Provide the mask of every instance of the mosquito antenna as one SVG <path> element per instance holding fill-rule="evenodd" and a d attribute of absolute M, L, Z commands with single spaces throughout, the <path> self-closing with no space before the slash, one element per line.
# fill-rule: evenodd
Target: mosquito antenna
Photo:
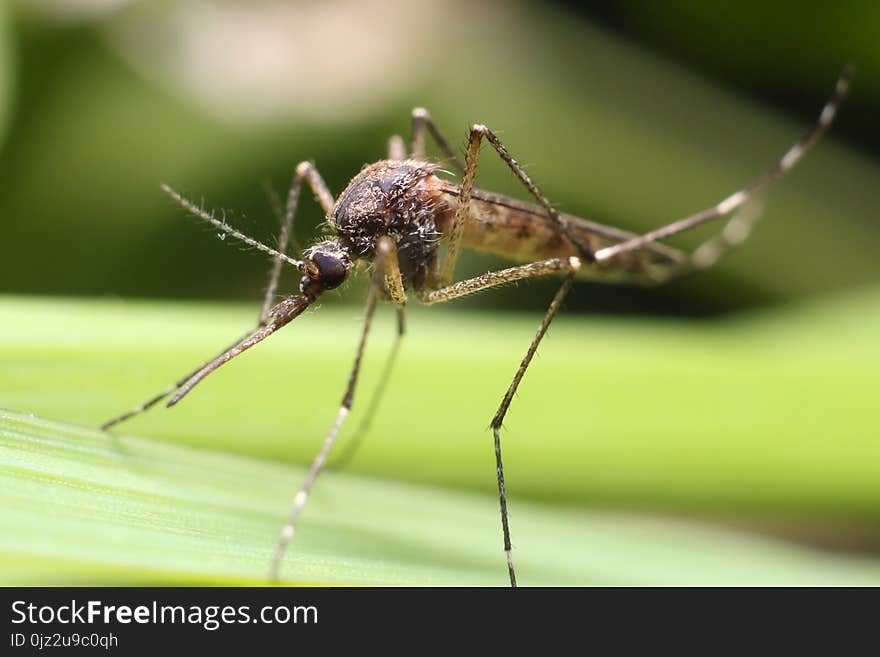
<path fill-rule="evenodd" d="M 262 243 L 229 226 L 226 222 L 216 218 L 213 214 L 208 212 L 192 203 L 166 184 L 162 184 L 161 188 L 173 199 L 192 214 L 212 224 L 217 228 L 248 245 L 253 247 L 278 259 L 283 260 L 297 268 L 302 270 L 303 262 L 289 257 L 285 254 Z"/>
<path fill-rule="evenodd" d="M 847 93 L 851 77 L 851 71 L 848 66 L 838 78 L 834 91 L 824 106 L 817 120 L 806 132 L 799 141 L 786 152 L 774 167 L 745 187 L 727 197 L 712 207 L 643 235 L 599 250 L 595 254 L 595 259 L 599 261 L 606 260 L 621 253 L 642 248 L 649 244 L 723 216 L 743 205 L 754 193 L 792 169 L 812 145 L 825 131 L 831 123 L 841 102 Z"/>

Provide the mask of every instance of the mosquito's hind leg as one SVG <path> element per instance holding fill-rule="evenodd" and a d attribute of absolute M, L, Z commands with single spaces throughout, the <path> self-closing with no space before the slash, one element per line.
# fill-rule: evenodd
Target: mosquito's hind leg
<path fill-rule="evenodd" d="M 595 255 L 596 260 L 601 262 L 622 253 L 642 248 L 647 244 L 658 241 L 721 217 L 741 208 L 753 198 L 754 194 L 765 187 L 770 183 L 786 174 L 794 167 L 813 144 L 818 140 L 831 124 L 838 108 L 848 91 L 850 79 L 850 70 L 844 70 L 837 80 L 834 91 L 823 107 L 817 119 L 794 145 L 790 147 L 769 171 L 711 207 L 642 235 L 599 250 Z M 730 221 L 731 225 L 744 224 L 737 221 Z"/>
<path fill-rule="evenodd" d="M 572 257 L 546 260 L 486 274 L 459 282 L 445 288 L 424 293 L 421 299 L 430 304 L 448 301 L 499 285 L 519 280 L 563 272 L 567 272 L 566 277 L 553 299 L 491 423 L 491 427 L 493 431 L 504 548 L 506 555 L 511 586 L 516 587 L 516 576 L 512 557 L 506 493 L 501 450 L 500 428 L 515 393 L 541 341 L 573 283 L 574 278 L 581 266 L 580 258 Z"/>
<path fill-rule="evenodd" d="M 725 223 L 721 231 L 716 235 L 705 241 L 690 252 L 684 261 L 674 263 L 652 264 L 647 267 L 644 276 L 644 282 L 648 284 L 661 284 L 690 273 L 710 268 L 728 252 L 743 243 L 748 237 L 762 214 L 763 204 L 755 199 L 751 199 Z"/>
<path fill-rule="evenodd" d="M 448 160 L 461 173 L 464 169 L 459 159 L 435 124 L 427 109 L 418 106 L 412 110 L 412 124 L 410 149 L 411 157 L 418 160 L 425 160 L 426 156 L 425 145 L 425 130 L 427 129 Z"/>

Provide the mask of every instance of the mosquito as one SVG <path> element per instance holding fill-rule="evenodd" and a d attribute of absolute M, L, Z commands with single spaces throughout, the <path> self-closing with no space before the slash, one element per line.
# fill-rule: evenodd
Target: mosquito
<path fill-rule="evenodd" d="M 404 310 L 410 294 L 426 305 L 447 302 L 501 285 L 535 277 L 560 276 L 562 280 L 491 421 L 496 463 L 503 546 L 511 586 L 516 586 L 502 457 L 501 428 L 510 404 L 542 340 L 576 278 L 655 285 L 711 266 L 727 251 L 745 241 L 759 215 L 754 194 L 792 169 L 830 124 L 849 87 L 849 71 L 844 71 L 816 121 L 770 170 L 711 207 L 641 235 L 558 212 L 493 131 L 480 123 L 470 127 L 463 164 L 424 107 L 412 111 L 409 148 L 400 136 L 390 137 L 387 158 L 363 167 L 336 199 L 313 164 L 305 160 L 296 167 L 283 212 L 276 202 L 281 225 L 276 249 L 247 236 L 163 184 L 164 191 L 187 211 L 230 236 L 274 259 L 257 325 L 216 356 L 142 404 L 102 424 L 104 431 L 142 412 L 170 396 L 165 406 L 174 406 L 213 371 L 281 329 L 313 305 L 322 294 L 343 284 L 360 261 L 372 266 L 360 340 L 338 412 L 294 499 L 270 563 L 269 579 L 277 581 L 287 547 L 293 539 L 309 494 L 351 409 L 371 324 L 379 299 L 391 300 L 397 311 L 397 337 L 376 391 L 381 395 L 404 332 Z M 287 252 L 303 182 L 308 184 L 326 214 L 327 233 L 294 259 Z M 483 141 L 487 142 L 536 202 L 528 203 L 473 187 Z M 501 256 L 521 264 L 454 282 L 456 263 L 463 247 Z M 660 241 L 718 218 L 729 217 L 720 232 L 690 252 L 671 247 Z M 283 264 L 294 266 L 302 275 L 298 291 L 273 304 Z M 460 183 L 441 178 L 440 164 L 426 158 L 426 136 L 430 134 L 450 165 L 460 173 Z M 375 395 L 361 429 L 376 409 Z"/>

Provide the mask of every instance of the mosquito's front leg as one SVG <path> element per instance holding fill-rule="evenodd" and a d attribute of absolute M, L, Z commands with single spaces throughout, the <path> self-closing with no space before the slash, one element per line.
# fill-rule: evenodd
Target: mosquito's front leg
<path fill-rule="evenodd" d="M 494 439 L 504 549 L 506 554 L 511 586 L 516 587 L 516 577 L 512 556 L 506 495 L 501 448 L 500 431 L 504 418 L 516 391 L 541 341 L 573 283 L 574 277 L 582 265 L 580 259 L 575 257 L 554 259 L 532 263 L 494 272 L 459 282 L 445 288 L 421 294 L 422 300 L 429 304 L 448 301 L 499 285 L 529 278 L 563 272 L 567 272 L 564 282 L 554 297 L 531 344 L 516 373 L 491 423 Z"/>
<path fill-rule="evenodd" d="M 382 266 L 384 270 L 384 282 L 389 295 L 396 304 L 397 320 L 397 329 L 394 343 L 383 368 L 377 385 L 360 423 L 354 433 L 348 440 L 340 454 L 328 467 L 334 469 L 342 469 L 351 461 L 369 431 L 373 419 L 378 410 L 397 358 L 405 331 L 405 317 L 404 313 L 406 298 L 398 258 L 396 244 L 387 236 L 382 236 L 377 241 L 377 251 L 380 257 L 376 267 Z"/>
<path fill-rule="evenodd" d="M 381 236 L 377 241 L 374 269 L 367 300 L 362 333 L 346 389 L 335 420 L 310 468 L 302 485 L 294 497 L 289 517 L 282 530 L 270 567 L 270 579 L 277 580 L 282 560 L 287 547 L 294 537 L 299 518 L 306 503 L 310 492 L 319 474 L 325 463 L 341 427 L 352 407 L 359 372 L 379 294 L 384 284 L 388 286 L 389 293 L 399 309 L 399 328 L 402 335 L 403 328 L 402 309 L 406 299 L 397 259 L 397 251 L 394 242 L 386 236 Z"/>
<path fill-rule="evenodd" d="M 362 359 L 378 296 L 377 286 L 372 284 L 368 295 L 365 313 L 363 330 L 350 376 L 341 404 L 333 424 L 325 438 L 321 448 L 312 463 L 302 485 L 294 497 L 289 517 L 283 528 L 271 562 L 269 577 L 273 581 L 278 579 L 281 562 L 287 547 L 294 537 L 298 521 L 315 481 L 325 462 L 342 425 L 352 406 L 354 393 Z"/>
<path fill-rule="evenodd" d="M 292 232 L 303 179 L 307 181 L 327 216 L 333 211 L 334 201 L 332 194 L 312 162 L 304 161 L 297 165 L 288 194 L 284 215 L 279 234 L 277 248 L 280 253 L 286 253 L 287 246 Z M 268 313 L 272 307 L 277 288 L 283 261 L 279 256 L 274 259 L 259 318 L 259 325 L 265 325 Z"/>
<path fill-rule="evenodd" d="M 341 451 L 327 467 L 336 470 L 342 470 L 351 462 L 368 434 L 380 406 L 397 360 L 405 330 L 404 307 L 398 307 L 395 340 L 387 357 L 375 389 L 359 424 L 353 434 L 345 442 Z"/>

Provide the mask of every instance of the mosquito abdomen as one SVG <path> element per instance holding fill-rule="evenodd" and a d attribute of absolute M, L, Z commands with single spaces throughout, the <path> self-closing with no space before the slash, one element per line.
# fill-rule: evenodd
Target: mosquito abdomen
<path fill-rule="evenodd" d="M 578 250 L 541 209 L 519 201 L 480 190 L 473 190 L 468 218 L 465 224 L 462 242 L 465 247 L 504 257 L 515 261 L 530 262 L 562 257 L 579 256 Z M 448 210 L 438 218 L 438 225 L 445 230 L 451 222 L 452 215 L 458 202 L 458 187 L 443 182 L 439 195 Z M 601 246 L 596 236 L 583 231 L 583 235 L 576 232 L 576 236 L 583 239 L 583 244 L 591 253 Z"/>

